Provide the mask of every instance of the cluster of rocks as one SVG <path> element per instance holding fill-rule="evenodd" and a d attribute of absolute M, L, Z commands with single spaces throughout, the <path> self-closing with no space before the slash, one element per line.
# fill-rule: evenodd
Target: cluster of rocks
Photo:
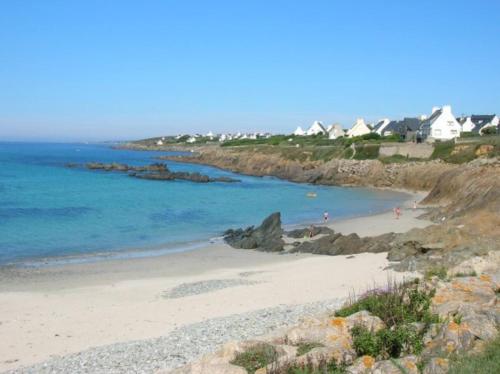
<path fill-rule="evenodd" d="M 343 235 L 327 227 L 321 227 L 311 226 L 311 227 L 284 232 L 281 226 L 280 212 L 272 214 L 266 218 L 260 226 L 256 228 L 252 226 L 245 229 L 227 230 L 224 234 L 224 240 L 230 245 L 235 248 L 248 249 L 271 252 L 308 253 L 328 255 L 346 255 L 367 252 L 377 253 L 390 251 L 395 234 L 390 233 L 375 237 L 360 238 L 357 234 Z M 287 246 L 282 236 L 294 239 L 306 238 L 311 240 L 301 241 L 295 241 Z"/>
<path fill-rule="evenodd" d="M 196 172 L 192 173 L 179 171 L 175 172 L 170 170 L 165 163 L 156 163 L 144 166 L 135 166 L 119 163 L 108 163 L 93 162 L 85 164 L 85 168 L 92 170 L 126 172 L 129 176 L 142 179 L 168 181 L 177 180 L 185 180 L 198 183 L 221 182 L 231 183 L 235 182 L 239 182 L 239 180 L 223 176 L 214 178 Z M 74 164 L 67 164 L 67 167 L 77 167 L 80 165 Z"/>
<path fill-rule="evenodd" d="M 400 373 L 402 368 L 408 373 L 419 373 L 419 365 L 425 374 L 447 374 L 450 364 L 450 358 L 454 356 L 481 352 L 486 343 L 497 337 L 500 320 L 500 307 L 497 301 L 497 293 L 500 288 L 500 271 L 479 276 L 456 278 L 450 281 L 442 281 L 436 278 L 425 283 L 424 287 L 436 289 L 431 306 L 431 311 L 439 315 L 441 323 L 432 324 L 423 337 L 424 348 L 421 354 L 404 356 L 382 361 L 379 357 L 365 356 L 357 357 L 353 344 L 352 329 L 356 326 L 361 326 L 374 333 L 386 327 L 381 319 L 365 311 L 361 311 L 344 318 L 326 315 L 303 319 L 299 325 L 253 340 L 227 343 L 219 351 L 204 356 L 199 360 L 172 371 L 172 374 L 214 373 L 239 374 L 247 373 L 245 369 L 232 363 L 238 355 L 253 347 L 264 344 L 273 346 L 276 356 L 273 363 L 259 369 L 254 373 L 261 374 L 276 372 L 281 367 L 308 365 L 317 366 L 322 362 L 334 360 L 345 367 L 346 372 L 351 374 Z M 301 355 L 297 354 L 299 344 L 310 343 L 317 347 Z"/>

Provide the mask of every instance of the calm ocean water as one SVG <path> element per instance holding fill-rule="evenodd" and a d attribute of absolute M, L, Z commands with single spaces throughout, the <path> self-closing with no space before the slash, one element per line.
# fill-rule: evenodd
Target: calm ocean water
<path fill-rule="evenodd" d="M 227 175 L 241 179 L 243 183 L 227 184 L 222 183 L 200 184 L 183 181 L 163 182 L 133 179 L 122 173 L 111 173 L 65 168 L 65 163 L 106 162 L 117 162 L 139 165 L 155 162 L 153 158 L 163 153 L 114 150 L 106 145 L 18 143 L 0 143 L 0 264 L 64 256 L 77 256 L 102 253 L 153 253 L 158 250 L 177 250 L 189 244 L 219 236 L 227 228 L 257 224 L 270 213 L 280 210 L 285 224 L 320 221 L 324 210 L 328 210 L 332 219 L 378 212 L 388 209 L 401 202 L 406 195 L 389 192 L 357 188 L 323 187 L 290 183 L 272 178 L 247 177 L 205 166 L 167 162 L 172 170 L 196 171 L 213 176 Z M 313 191 L 317 193 L 317 198 L 308 198 L 306 194 Z"/>

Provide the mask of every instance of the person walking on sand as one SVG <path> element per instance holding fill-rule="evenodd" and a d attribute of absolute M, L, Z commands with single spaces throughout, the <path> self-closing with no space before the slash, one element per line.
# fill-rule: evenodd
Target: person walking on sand
<path fill-rule="evenodd" d="M 399 218 L 401 214 L 401 210 L 399 206 L 395 208 L 396 219 L 400 219 Z"/>
<path fill-rule="evenodd" d="M 326 223 L 324 224 L 328 223 L 329 218 L 329 214 L 326 210 L 323 214 L 324 223 Z"/>

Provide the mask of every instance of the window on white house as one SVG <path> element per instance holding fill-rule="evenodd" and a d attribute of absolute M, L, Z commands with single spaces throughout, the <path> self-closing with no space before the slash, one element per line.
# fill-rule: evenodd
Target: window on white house
<path fill-rule="evenodd" d="M 440 136 L 441 134 L 441 130 L 439 129 L 435 129 L 433 132 L 434 135 L 436 136 Z"/>

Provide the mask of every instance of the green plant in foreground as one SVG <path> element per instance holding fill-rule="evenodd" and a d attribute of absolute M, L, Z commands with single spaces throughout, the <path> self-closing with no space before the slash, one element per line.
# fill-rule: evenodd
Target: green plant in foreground
<path fill-rule="evenodd" d="M 244 352 L 238 354 L 232 362 L 231 360 L 231 364 L 243 367 L 247 370 L 247 373 L 252 374 L 258 369 L 268 365 L 277 359 L 277 353 L 274 347 L 269 344 L 263 343 L 254 346 L 250 348 Z"/>
<path fill-rule="evenodd" d="M 480 354 L 472 356 L 464 356 L 456 357 L 456 359 L 451 362 L 449 373 L 452 374 L 467 374 L 471 373 L 492 374 L 500 373 L 500 336 L 488 344 L 483 352 Z"/>
<path fill-rule="evenodd" d="M 297 356 L 301 356 L 307 353 L 313 349 L 316 348 L 320 347 L 324 347 L 325 346 L 321 343 L 317 342 L 306 342 L 298 344 L 297 349 Z"/>
<path fill-rule="evenodd" d="M 360 311 L 365 310 L 380 318 L 389 328 L 399 324 L 406 324 L 416 322 L 423 322 L 427 324 L 438 322 L 437 317 L 430 312 L 431 299 L 436 291 L 420 289 L 418 284 L 411 283 L 398 284 L 394 282 L 388 285 L 386 289 L 380 290 L 372 290 L 357 299 L 353 299 L 345 306 L 334 313 L 339 317 L 346 317 Z"/>
<path fill-rule="evenodd" d="M 423 348 L 422 335 L 417 332 L 414 327 L 407 325 L 400 325 L 390 329 L 386 328 L 374 333 L 361 326 L 357 326 L 352 329 L 351 333 L 353 337 L 353 346 L 359 356 L 368 355 L 375 357 L 380 357 L 384 359 L 393 358 L 398 358 L 403 354 L 419 354 Z"/>

